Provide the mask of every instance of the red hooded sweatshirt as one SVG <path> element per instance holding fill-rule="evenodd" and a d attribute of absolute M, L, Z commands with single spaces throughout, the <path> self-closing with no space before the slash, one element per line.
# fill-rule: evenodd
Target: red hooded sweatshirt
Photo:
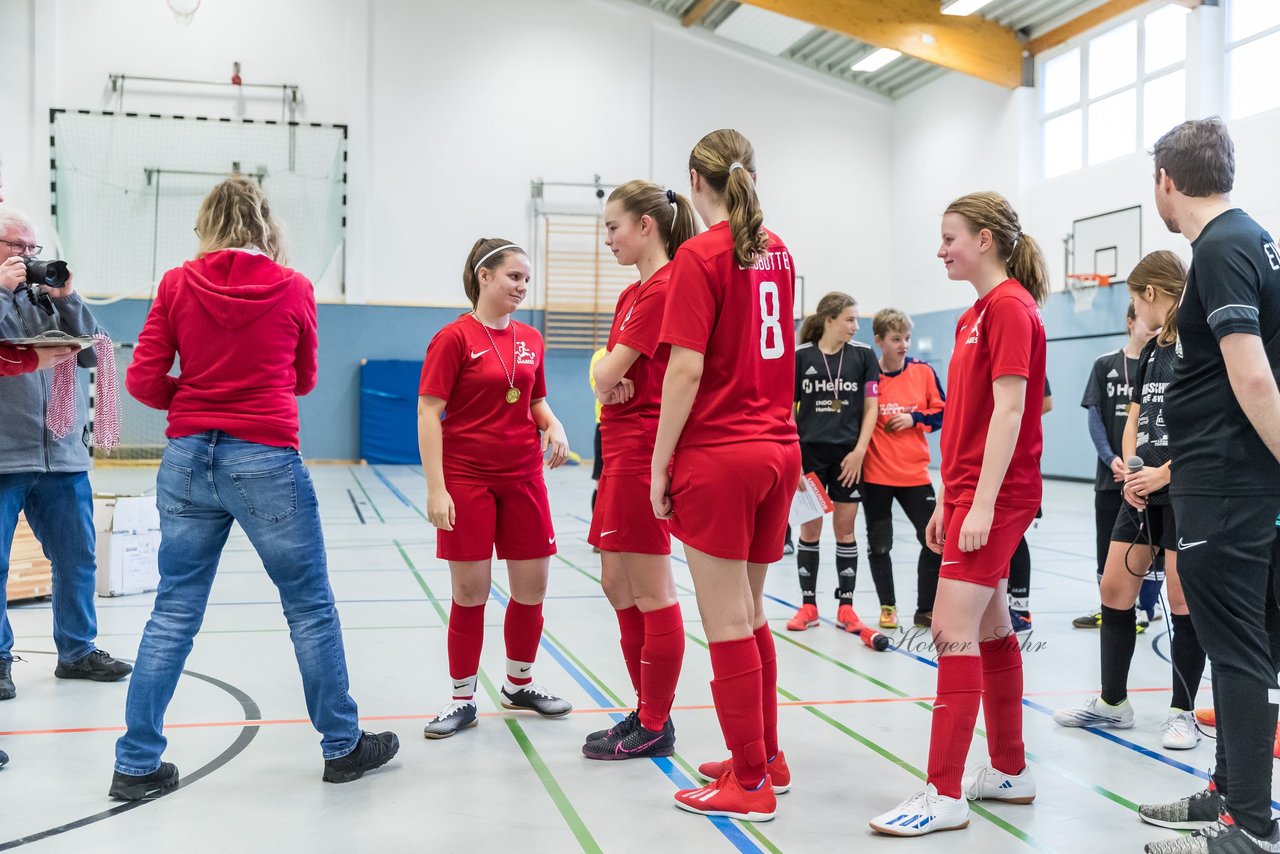
<path fill-rule="evenodd" d="M 311 392 L 317 380 L 317 313 L 313 288 L 307 278 L 255 251 L 221 250 L 169 270 L 162 279 L 126 374 L 126 388 L 137 400 L 150 407 L 169 411 L 166 437 L 177 438 L 219 429 L 243 440 L 276 447 L 299 447 L 297 396 Z M 176 354 L 181 368 L 178 376 L 169 376 Z"/>

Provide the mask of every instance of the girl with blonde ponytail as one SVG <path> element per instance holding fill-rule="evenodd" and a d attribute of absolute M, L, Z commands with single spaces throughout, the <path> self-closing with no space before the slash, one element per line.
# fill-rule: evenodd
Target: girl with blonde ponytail
<path fill-rule="evenodd" d="M 780 239 L 763 228 L 763 215 L 755 189 L 756 163 L 751 143 L 735 130 L 719 130 L 705 136 L 690 154 L 691 199 L 708 230 L 684 242 L 673 259 L 660 343 L 671 345 L 650 472 L 652 506 L 657 517 L 671 520 L 671 533 L 683 541 L 710 650 L 716 708 L 732 759 L 705 763 L 698 770 L 710 785 L 675 793 L 676 805 L 690 812 L 756 821 L 774 817 L 777 793 L 789 787 L 790 775 L 777 743 L 776 657 L 762 602 L 766 566 L 782 557 L 788 511 L 802 471 L 792 406 L 794 385 L 793 260 Z"/>
<path fill-rule="evenodd" d="M 684 648 L 683 620 L 670 563 L 669 521 L 655 517 L 649 502 L 649 464 L 655 441 L 662 388 L 670 347 L 658 342 L 668 294 L 672 254 L 696 232 L 692 203 L 685 197 L 647 181 L 634 180 L 612 191 L 605 208 L 606 243 L 622 266 L 637 266 L 641 279 L 624 290 L 618 299 L 606 353 L 592 368 L 595 392 L 602 407 L 600 425 L 604 461 L 588 539 L 601 553 L 603 587 L 620 625 L 622 653 L 638 699 L 637 710 L 611 729 L 590 733 L 582 749 L 586 758 L 604 760 L 671 756 L 676 736 L 669 715 L 682 664 Z"/>
<path fill-rule="evenodd" d="M 1044 259 L 1007 201 L 994 192 L 968 194 L 950 203 L 942 219 L 940 257 L 951 280 L 970 282 L 979 299 L 960 319 L 948 374 L 948 428 L 942 432 L 942 491 L 926 532 L 929 547 L 943 556 L 932 622 L 933 637 L 938 646 L 938 692 L 933 714 L 926 788 L 870 822 L 871 828 L 884 834 L 914 836 L 968 826 L 968 800 L 987 799 L 1024 804 L 1035 800 L 1035 784 L 1026 765 L 1022 734 L 1022 660 L 1006 604 L 1010 559 L 1038 510 L 1042 491 L 1039 464 L 1042 447 L 1041 409 L 1045 382 L 1046 335 L 1037 305 L 1048 295 Z M 985 717 L 991 763 L 962 779 L 980 700 Z"/>

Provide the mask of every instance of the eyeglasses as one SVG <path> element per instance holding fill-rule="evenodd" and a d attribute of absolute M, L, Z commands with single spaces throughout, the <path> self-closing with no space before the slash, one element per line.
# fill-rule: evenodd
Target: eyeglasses
<path fill-rule="evenodd" d="M 38 244 L 29 244 L 24 242 L 20 242 L 5 240 L 0 240 L 0 243 L 7 245 L 21 254 L 28 255 L 37 256 L 41 254 L 44 247 Z"/>

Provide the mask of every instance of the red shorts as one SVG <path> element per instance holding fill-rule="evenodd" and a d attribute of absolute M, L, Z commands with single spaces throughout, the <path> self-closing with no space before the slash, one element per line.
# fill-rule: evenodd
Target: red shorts
<path fill-rule="evenodd" d="M 969 582 L 983 586 L 995 588 L 1001 580 L 1008 577 L 1010 560 L 1020 541 L 1035 519 L 1037 507 L 996 507 L 987 544 L 976 551 L 963 553 L 960 549 L 960 530 L 971 506 L 944 503 L 944 521 L 945 539 L 939 577 Z"/>
<path fill-rule="evenodd" d="M 799 442 L 783 444 L 771 440 L 679 449 L 674 458 L 670 493 L 673 509 L 671 533 L 687 545 L 718 558 L 764 564 L 781 560 L 790 509 L 801 472 Z"/>
<path fill-rule="evenodd" d="M 630 474 L 604 474 L 599 481 L 598 491 L 587 542 L 603 551 L 661 555 L 671 554 L 669 521 L 655 518 L 649 493 L 651 480 L 649 472 Z"/>
<path fill-rule="evenodd" d="M 540 477 L 524 481 L 480 484 L 445 481 L 455 506 L 455 522 L 452 531 L 437 529 L 437 558 L 453 561 L 477 561 L 490 559 L 496 550 L 498 559 L 526 560 L 548 557 L 556 553 L 555 537 L 544 478 Z"/>

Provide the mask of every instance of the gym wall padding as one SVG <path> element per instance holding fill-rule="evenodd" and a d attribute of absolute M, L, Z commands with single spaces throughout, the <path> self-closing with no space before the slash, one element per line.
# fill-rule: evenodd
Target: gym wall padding
<path fill-rule="evenodd" d="M 417 436 L 417 416 L 418 390 L 421 362 L 405 360 L 365 360 L 360 368 L 360 458 L 372 464 L 420 464 Z"/>

